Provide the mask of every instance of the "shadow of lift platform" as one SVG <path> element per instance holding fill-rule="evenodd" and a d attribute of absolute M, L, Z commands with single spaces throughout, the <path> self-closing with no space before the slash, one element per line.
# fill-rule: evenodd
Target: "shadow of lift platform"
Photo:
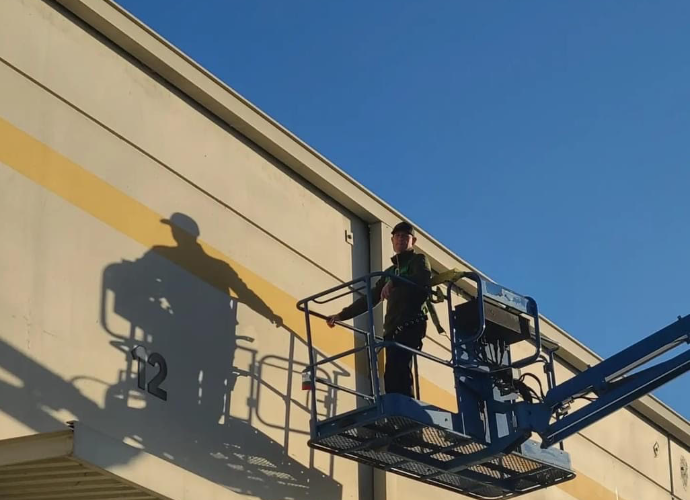
<path fill-rule="evenodd" d="M 314 438 L 308 443 L 311 447 L 361 462 L 365 464 L 478 499 L 500 499 L 512 497 L 557 484 L 574 478 L 568 453 L 557 449 L 542 449 L 536 441 L 528 440 L 510 453 L 502 453 L 458 466 L 468 456 L 486 449 L 488 445 L 459 432 L 462 427 L 459 415 L 398 394 L 382 395 L 379 404 L 361 408 L 318 423 Z"/>

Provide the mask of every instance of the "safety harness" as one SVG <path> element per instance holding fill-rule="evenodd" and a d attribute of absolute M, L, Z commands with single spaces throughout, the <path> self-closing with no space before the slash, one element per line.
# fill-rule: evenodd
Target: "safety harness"
<path fill-rule="evenodd" d="M 439 334 L 446 333 L 440 322 L 439 318 L 433 302 L 438 302 L 438 294 L 433 292 L 429 286 L 426 292 L 427 296 L 423 305 L 422 306 L 422 311 L 419 315 L 426 319 L 427 313 L 431 318 L 432 322 Z M 396 266 L 394 265 L 385 270 L 385 273 L 394 275 L 409 279 L 409 261 L 400 267 L 400 265 Z M 418 318 L 414 318 L 410 323 L 417 323 L 422 320 Z M 392 280 L 389 275 L 386 278 L 386 283 Z M 443 300 L 443 296 L 441 294 L 441 301 Z"/>

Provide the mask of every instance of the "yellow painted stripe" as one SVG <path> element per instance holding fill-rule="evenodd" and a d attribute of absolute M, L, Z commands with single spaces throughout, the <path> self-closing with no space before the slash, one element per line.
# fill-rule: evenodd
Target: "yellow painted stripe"
<path fill-rule="evenodd" d="M 0 161 L 39 185 L 146 247 L 174 244 L 168 227 L 160 223 L 162 216 L 133 198 L 120 191 L 93 174 L 6 121 L 0 118 Z M 306 340 L 303 314 L 296 310 L 296 299 L 245 267 L 229 258 L 217 249 L 200 240 L 200 244 L 208 255 L 228 263 L 249 288 L 265 301 L 275 314 L 281 316 L 286 329 Z M 577 499 L 625 500 L 587 476 L 578 473 L 577 479 L 557 486 Z M 352 348 L 352 338 L 347 335 L 335 333 L 320 322 L 315 322 L 313 332 L 315 345 L 327 353 L 334 354 Z M 454 396 L 426 379 L 421 379 L 420 383 L 425 402 L 457 411 Z M 195 268 L 191 263 L 181 261 L 176 263 L 194 272 Z M 344 362 L 354 369 L 354 359 L 344 358 Z"/>
<path fill-rule="evenodd" d="M 615 492 L 606 488 L 591 478 L 585 475 L 580 474 L 573 480 L 559 485 L 559 488 L 573 497 L 578 499 L 597 500 L 627 500 Z"/>

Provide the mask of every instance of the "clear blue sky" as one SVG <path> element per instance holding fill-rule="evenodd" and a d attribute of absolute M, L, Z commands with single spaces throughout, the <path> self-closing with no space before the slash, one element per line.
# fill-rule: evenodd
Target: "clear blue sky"
<path fill-rule="evenodd" d="M 690 210 L 690 3 L 686 0 L 645 1 L 637 0 L 424 1 L 222 0 L 121 0 L 120 4 L 428 232 L 498 282 L 536 298 L 543 313 L 602 356 L 608 356 L 690 312 L 689 214 Z M 685 417 L 690 419 L 690 373 L 656 393 Z"/>

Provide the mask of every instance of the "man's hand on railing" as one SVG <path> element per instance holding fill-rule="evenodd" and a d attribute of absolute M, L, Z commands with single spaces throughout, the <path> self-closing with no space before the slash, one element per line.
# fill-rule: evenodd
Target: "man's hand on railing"
<path fill-rule="evenodd" d="M 394 282 L 390 281 L 386 283 L 381 291 L 381 300 L 388 300 L 390 296 L 391 292 L 393 288 L 393 283 Z"/>
<path fill-rule="evenodd" d="M 339 321 L 340 319 L 339 314 L 335 314 L 335 315 L 328 316 L 326 319 L 327 325 L 331 328 L 333 328 L 335 325 L 336 321 Z"/>

